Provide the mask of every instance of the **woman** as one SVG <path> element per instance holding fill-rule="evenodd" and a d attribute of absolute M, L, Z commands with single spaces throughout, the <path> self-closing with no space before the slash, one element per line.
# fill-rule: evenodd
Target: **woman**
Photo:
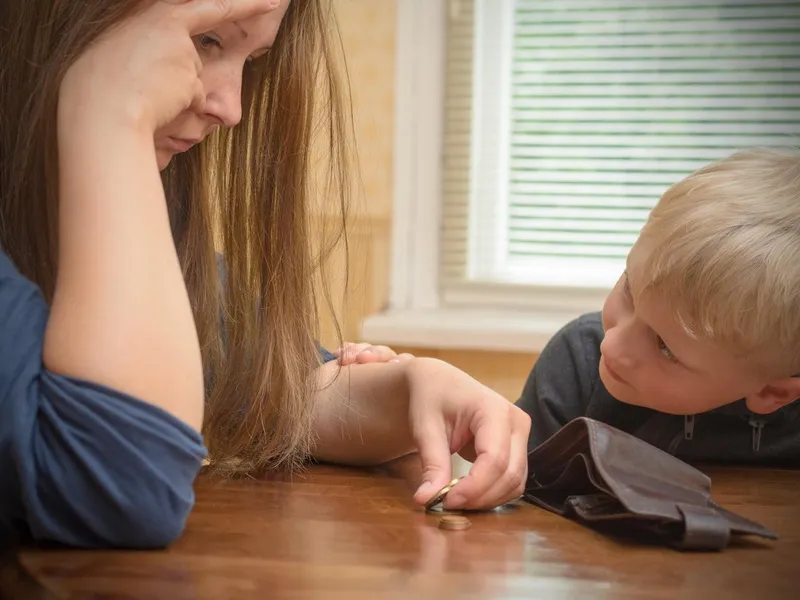
<path fill-rule="evenodd" d="M 447 497 L 450 507 L 492 507 L 520 495 L 526 473 L 527 415 L 445 362 L 409 357 L 400 361 L 388 348 L 337 361 L 316 346 L 316 258 L 308 241 L 313 133 L 322 127 L 341 208 L 345 208 L 347 169 L 344 119 L 329 27 L 330 10 L 319 0 L 99 0 L 91 3 L 50 0 L 8 0 L 0 8 L 3 62 L 0 82 L 0 312 L 0 518 L 27 537 L 81 546 L 163 547 L 179 536 L 193 502 L 192 484 L 208 451 L 211 467 L 225 473 L 295 467 L 310 459 L 355 465 L 375 465 L 417 451 L 420 455 L 424 477 L 414 499 L 421 504 L 449 480 L 452 451 L 475 462 L 470 475 Z"/>

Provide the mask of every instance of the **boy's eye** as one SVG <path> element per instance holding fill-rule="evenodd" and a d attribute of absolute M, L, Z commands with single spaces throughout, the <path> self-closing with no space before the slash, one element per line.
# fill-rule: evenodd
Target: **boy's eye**
<path fill-rule="evenodd" d="M 666 345 L 664 341 L 659 337 L 657 339 L 659 349 L 664 356 L 669 360 L 675 362 L 676 360 L 674 355 L 671 351 Z"/>

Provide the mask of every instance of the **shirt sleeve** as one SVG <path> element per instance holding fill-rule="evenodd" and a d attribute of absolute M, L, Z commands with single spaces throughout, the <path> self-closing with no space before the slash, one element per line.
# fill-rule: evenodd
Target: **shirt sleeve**
<path fill-rule="evenodd" d="M 323 364 L 329 362 L 336 361 L 338 357 L 324 347 L 317 343 L 319 349 L 320 359 Z"/>
<path fill-rule="evenodd" d="M 206 453 L 201 434 L 164 410 L 113 389 L 49 372 L 42 364 L 43 340 L 49 309 L 38 289 L 20 274 L 0 248 L 0 482 L 0 522 L 22 536 L 38 542 L 53 542 L 80 547 L 113 547 L 150 548 L 166 546 L 180 535 L 194 503 L 193 484 Z"/>
<path fill-rule="evenodd" d="M 520 397 L 515 403 L 531 417 L 531 428 L 528 446 L 529 452 L 540 445 L 570 421 L 585 414 L 591 397 L 594 384 L 598 376 L 599 345 L 602 338 L 602 328 L 599 322 L 599 316 L 593 313 L 581 317 L 569 323 L 553 336 L 545 347 L 531 370 Z"/>

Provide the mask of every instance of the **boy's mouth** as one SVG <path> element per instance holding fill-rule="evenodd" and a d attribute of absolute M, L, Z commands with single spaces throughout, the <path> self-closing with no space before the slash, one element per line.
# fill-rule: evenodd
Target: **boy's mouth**
<path fill-rule="evenodd" d="M 615 380 L 620 383 L 627 385 L 627 381 L 622 377 L 611 367 L 609 363 L 604 356 L 601 355 L 601 362 L 608 374 Z"/>

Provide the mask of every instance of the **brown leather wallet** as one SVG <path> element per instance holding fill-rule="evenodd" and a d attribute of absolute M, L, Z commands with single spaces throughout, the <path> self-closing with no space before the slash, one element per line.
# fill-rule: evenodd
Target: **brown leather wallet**
<path fill-rule="evenodd" d="M 711 499 L 711 481 L 706 475 L 675 457 L 629 434 L 601 422 L 582 417 L 571 421 L 528 455 L 529 476 L 523 498 L 529 502 L 588 526 L 594 526 L 612 533 L 639 533 L 680 550 L 720 550 L 726 548 L 733 535 L 752 535 L 777 540 L 775 533 L 760 525 L 724 509 Z"/>

